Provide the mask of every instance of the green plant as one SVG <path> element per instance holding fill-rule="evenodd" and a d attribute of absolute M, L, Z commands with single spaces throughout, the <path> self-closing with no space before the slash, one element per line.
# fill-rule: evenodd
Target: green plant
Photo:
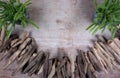
<path fill-rule="evenodd" d="M 111 32 L 112 36 L 112 38 L 114 38 L 116 33 L 118 29 L 118 27 L 117 27 L 120 23 L 120 14 L 119 16 L 120 12 L 120 0 L 104 0 L 103 3 L 102 3 L 99 5 L 98 5 L 96 0 L 95 0 L 96 12 L 96 16 L 92 24 L 93 25 L 91 25 L 86 29 L 89 30 L 91 32 L 93 33 L 91 34 L 95 34 L 98 30 L 102 30 L 103 33 L 106 28 Z"/>
<path fill-rule="evenodd" d="M 27 26 L 29 23 L 36 27 L 36 28 L 40 28 L 30 19 L 28 19 L 30 18 L 26 16 L 26 12 L 28 11 L 29 7 L 30 3 L 31 5 L 31 0 L 27 0 L 27 1 L 22 3 L 20 0 L 7 0 L 9 1 L 0 0 L 0 31 L 2 27 L 5 27 L 6 31 L 5 29 L 6 33 L 6 38 L 8 39 L 10 36 L 16 25 L 16 23 L 17 25 L 19 21 L 20 22 L 23 28 Z"/>

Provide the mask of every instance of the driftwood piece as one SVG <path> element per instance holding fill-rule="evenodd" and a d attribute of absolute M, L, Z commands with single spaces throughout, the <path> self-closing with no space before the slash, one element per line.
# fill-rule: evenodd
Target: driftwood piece
<path fill-rule="evenodd" d="M 81 58 L 81 63 L 83 63 L 83 65 L 81 67 L 83 68 L 82 72 L 83 71 L 85 75 L 86 73 L 88 64 L 86 59 L 85 58 L 85 54 L 84 56 L 85 52 L 81 51 L 80 53 L 79 51 L 79 54 Z"/>
<path fill-rule="evenodd" d="M 114 57 L 110 52 L 107 46 L 108 45 L 101 42 L 99 42 L 99 44 L 105 51 L 110 57 L 113 61 L 114 59 Z"/>
<path fill-rule="evenodd" d="M 62 70 L 63 78 L 69 78 L 69 76 L 66 69 L 65 65 L 64 65 L 61 70 Z"/>
<path fill-rule="evenodd" d="M 52 69 L 50 73 L 47 78 L 53 78 L 53 77 L 55 74 L 56 69 L 55 71 L 57 61 L 56 58 L 53 64 Z"/>
<path fill-rule="evenodd" d="M 66 67 L 67 73 L 69 77 L 72 77 L 72 75 L 71 72 L 72 74 L 71 69 L 71 65 L 70 61 L 67 61 Z"/>
<path fill-rule="evenodd" d="M 93 50 L 94 51 L 92 51 L 95 56 L 99 62 L 106 73 L 107 73 L 109 72 L 105 69 L 107 68 L 103 68 L 107 66 L 105 62 L 99 55 L 98 53 L 97 55 L 97 51 L 94 47 Z"/>
<path fill-rule="evenodd" d="M 27 73 L 36 63 L 37 61 L 38 63 L 39 59 L 41 59 L 44 54 L 42 51 L 38 53 L 38 54 L 33 61 L 29 62 L 28 66 L 23 70 L 23 73 Z"/>
<path fill-rule="evenodd" d="M 30 63 L 34 60 L 38 53 L 35 51 L 30 58 L 28 63 Z"/>
<path fill-rule="evenodd" d="M 15 42 L 11 44 L 11 47 L 16 47 L 21 44 L 29 37 L 29 33 L 25 31 L 21 34 L 21 35 L 19 39 L 17 40 L 19 41 L 15 40 L 17 41 L 13 41 Z"/>
<path fill-rule="evenodd" d="M 93 52 L 88 52 L 88 57 L 91 63 L 92 64 L 96 71 L 100 72 L 101 71 L 106 71 L 106 69 L 104 67 L 97 59 L 92 53 Z"/>
<path fill-rule="evenodd" d="M 27 52 L 30 48 L 31 50 L 31 45 L 29 46 L 28 44 L 25 49 L 22 50 L 18 57 L 18 61 L 17 59 L 19 65 L 22 61 L 23 63 L 24 57 L 26 58 L 28 58 L 24 56 L 29 53 Z M 24 55 L 23 53 L 24 51 Z"/>
<path fill-rule="evenodd" d="M 104 65 L 105 67 L 108 71 L 113 69 L 112 66 L 111 62 L 111 58 L 104 50 L 98 43 L 99 42 L 95 42 L 95 47 L 97 51 L 96 51 L 103 60 L 104 61 L 106 65 Z"/>
<path fill-rule="evenodd" d="M 56 70 L 58 70 L 63 67 L 68 60 L 68 58 L 66 57 L 62 57 L 64 58 L 58 61 L 60 61 L 60 65 L 58 66 Z"/>
<path fill-rule="evenodd" d="M 52 67 L 53 63 L 52 65 L 53 59 L 49 59 L 49 63 L 48 74 L 49 75 L 52 69 Z"/>
<path fill-rule="evenodd" d="M 46 55 L 45 61 L 43 65 L 43 69 L 44 73 L 43 71 L 44 77 L 45 78 L 47 78 L 48 74 L 49 66 L 49 53 L 48 52 L 44 54 Z M 39 70 L 39 72 L 41 68 L 40 66 Z"/>
<path fill-rule="evenodd" d="M 5 31 L 5 27 L 3 25 L 0 35 L 0 46 L 2 46 L 4 44 L 5 40 L 6 32 Z"/>
<path fill-rule="evenodd" d="M 33 53 L 36 49 L 37 49 L 36 44 L 34 39 L 32 39 L 31 43 L 28 45 L 26 47 L 20 54 L 19 56 L 22 57 L 24 57 L 23 60 L 26 58 L 27 58 L 27 52 L 29 56 L 29 51 L 31 53 L 31 51 L 33 55 Z M 20 61 L 19 60 L 19 62 L 20 62 Z M 32 56 L 32 55 L 31 55 L 31 56 Z"/>
<path fill-rule="evenodd" d="M 75 78 L 81 78 L 79 74 L 78 66 L 75 62 L 75 73 L 74 71 L 75 75 Z"/>
<path fill-rule="evenodd" d="M 29 33 L 27 31 L 23 31 L 23 32 L 20 36 L 21 41 L 24 42 L 22 41 L 26 40 L 27 37 L 29 37 Z"/>
<path fill-rule="evenodd" d="M 69 58 L 66 56 L 62 56 L 58 58 L 56 65 L 56 73 L 57 77 L 62 78 L 72 78 L 71 71 L 71 67 Z"/>
<path fill-rule="evenodd" d="M 116 53 L 111 47 L 107 46 L 106 47 L 113 56 L 115 61 L 119 64 L 120 64 L 120 59 L 118 54 L 116 54 Z"/>
<path fill-rule="evenodd" d="M 34 73 L 38 73 L 39 69 L 38 71 L 38 68 L 42 68 L 41 67 L 44 63 L 46 59 L 46 55 L 44 53 L 43 56 L 38 58 L 36 61 L 36 64 L 28 71 L 28 75 L 30 75 L 30 76 Z"/>
<path fill-rule="evenodd" d="M 117 54 L 120 56 L 120 48 L 118 48 L 118 46 L 114 43 L 116 42 L 110 40 L 109 39 L 108 44 L 116 53 Z"/>
<path fill-rule="evenodd" d="M 95 71 L 92 65 L 93 64 L 89 64 L 87 68 L 86 78 L 98 78 L 96 74 L 95 75 Z"/>
<path fill-rule="evenodd" d="M 0 57 L 0 61 L 1 61 L 5 58 L 7 57 L 8 58 L 15 52 L 16 52 L 18 48 L 12 48 L 9 50 L 5 50 L 4 54 Z"/>
<path fill-rule="evenodd" d="M 97 41 L 104 43 L 108 42 L 107 41 L 107 40 L 104 36 L 98 35 L 96 35 L 97 39 Z"/>
<path fill-rule="evenodd" d="M 114 38 L 114 40 L 113 40 L 118 47 L 120 48 L 120 40 L 118 38 Z"/>
<path fill-rule="evenodd" d="M 61 70 L 58 70 L 57 73 L 57 78 L 63 78 L 62 75 Z"/>
<path fill-rule="evenodd" d="M 6 69 L 9 65 L 10 64 L 15 61 L 15 60 L 19 55 L 24 48 L 25 48 L 27 44 L 31 42 L 31 38 L 27 38 L 24 42 L 14 54 L 10 57 L 8 62 L 5 67 Z"/>
<path fill-rule="evenodd" d="M 8 50 L 12 47 L 10 45 L 12 40 L 16 39 L 17 37 L 18 39 L 18 35 L 14 34 L 12 34 L 9 39 L 5 41 L 2 45 L 0 49 L 0 52 L 4 52 L 4 50 Z"/>
<path fill-rule="evenodd" d="M 43 65 L 42 65 L 37 74 L 39 75 L 43 72 L 44 68 L 43 70 Z"/>
<path fill-rule="evenodd" d="M 81 78 L 85 78 L 85 75 L 82 69 L 81 68 L 84 67 L 80 64 L 82 64 L 80 60 L 81 57 L 79 56 L 76 57 L 76 62 L 79 73 L 79 77 Z M 82 66 L 82 67 L 81 67 L 81 66 Z"/>
<path fill-rule="evenodd" d="M 9 46 L 16 47 L 16 45 L 19 45 L 15 43 L 17 43 L 21 40 L 18 38 L 16 39 L 15 39 L 11 41 L 11 45 Z"/>
<path fill-rule="evenodd" d="M 88 64 L 87 67 L 88 68 L 89 66 L 94 78 L 98 78 L 96 74 L 96 71 L 94 67 L 90 61 L 88 57 L 88 52 L 84 53 L 85 58 Z M 87 70 L 86 73 L 87 75 Z"/>
<path fill-rule="evenodd" d="M 17 70 L 18 71 L 23 68 L 23 67 L 29 60 L 31 56 L 34 52 L 35 48 L 31 48 L 34 46 L 31 45 L 27 46 L 29 47 L 28 52 L 27 50 L 26 55 L 25 53 L 19 64 L 19 68 L 18 66 Z"/>

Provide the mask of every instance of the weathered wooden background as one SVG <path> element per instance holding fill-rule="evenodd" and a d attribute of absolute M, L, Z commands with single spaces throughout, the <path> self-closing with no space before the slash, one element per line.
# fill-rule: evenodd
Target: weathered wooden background
<path fill-rule="evenodd" d="M 32 3 L 30 11 L 30 18 L 34 20 L 40 27 L 39 29 L 35 29 L 31 26 L 26 28 L 27 31 L 31 32 L 31 34 L 36 40 L 39 47 L 39 49 L 48 50 L 50 50 L 53 55 L 56 55 L 57 53 L 57 49 L 60 48 L 64 48 L 66 52 L 68 52 L 69 55 L 75 55 L 75 51 L 77 47 L 78 48 L 84 49 L 88 46 L 92 46 L 92 43 L 89 41 L 94 38 L 87 30 L 86 32 L 86 28 L 91 24 L 93 15 L 94 15 L 94 9 L 93 0 L 32 0 Z M 15 67 L 15 65 L 13 66 L 11 66 L 10 70 L 3 70 L 2 68 L 4 64 L 4 62 L 1 62 L 0 65 L 0 78 L 29 78 L 27 75 L 23 75 L 19 74 L 18 75 L 13 77 L 10 75 L 13 67 Z M 107 30 L 104 34 L 107 36 L 110 37 L 110 35 L 108 31 Z M 39 77 L 33 76 L 30 78 L 41 78 Z M 119 75 L 118 77 L 110 77 L 113 78 L 119 78 Z M 103 78 L 107 78 L 105 77 L 100 77 Z M 16 31 L 18 30 L 16 27 Z M 113 76 L 112 74 L 110 75 Z M 102 0 L 98 0 L 100 1 Z M 19 30 L 21 30 L 20 28 Z M 114 72 L 110 72 L 112 73 Z M 115 75 L 117 76 L 117 74 Z M 110 78 L 109 76 L 108 78 Z M 107 32 L 107 35 L 106 34 Z"/>

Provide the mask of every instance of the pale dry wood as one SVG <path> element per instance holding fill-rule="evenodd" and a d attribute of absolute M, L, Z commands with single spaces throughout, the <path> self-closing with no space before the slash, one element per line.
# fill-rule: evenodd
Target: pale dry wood
<path fill-rule="evenodd" d="M 104 54 L 104 50 L 100 47 L 98 43 L 97 42 L 95 43 L 96 51 L 103 60 L 104 61 L 106 65 L 104 65 L 105 67 L 108 71 L 113 69 L 112 66 L 110 58 L 110 56 L 108 56 L 105 52 Z"/>
<path fill-rule="evenodd" d="M 118 47 L 115 43 L 114 41 L 110 40 L 109 39 L 108 44 L 120 57 L 120 48 L 118 48 Z"/>
<path fill-rule="evenodd" d="M 0 46 L 2 46 L 4 44 L 5 40 L 6 33 L 5 28 L 3 25 L 0 36 L 0 44 L 1 42 Z"/>
<path fill-rule="evenodd" d="M 66 68 L 68 76 L 71 77 L 71 72 L 72 74 L 71 70 L 71 66 L 70 68 L 71 64 L 70 66 L 71 63 L 68 61 L 67 60 Z"/>
<path fill-rule="evenodd" d="M 106 51 L 104 52 L 108 52 L 106 53 L 110 56 L 111 60 L 114 60 L 114 57 L 110 52 L 107 47 L 107 44 L 105 44 L 101 42 L 99 42 L 99 45 Z"/>
<path fill-rule="evenodd" d="M 92 53 L 93 52 L 88 52 L 88 57 L 90 61 L 90 63 L 94 66 L 95 70 L 99 72 L 102 71 L 106 71 L 106 69 L 104 67 L 97 59 Z"/>
<path fill-rule="evenodd" d="M 18 38 L 11 41 L 11 46 L 13 46 L 19 41 L 21 40 Z"/>
<path fill-rule="evenodd" d="M 120 64 L 120 60 L 119 56 L 112 48 L 107 45 L 106 46 L 106 47 L 113 56 L 115 61 L 119 64 Z"/>
<path fill-rule="evenodd" d="M 118 47 L 120 48 L 120 40 L 118 38 L 114 38 L 113 40 Z"/>
<path fill-rule="evenodd" d="M 100 46 L 99 42 L 95 42 L 95 46 L 102 51 L 99 52 L 103 53 L 104 56 L 108 59 L 113 59 L 104 49 Z"/>
<path fill-rule="evenodd" d="M 109 54 L 109 58 L 107 58 L 111 60 L 110 61 L 109 65 L 113 64 L 112 65 L 113 69 L 115 64 L 116 66 L 116 60 L 120 61 L 117 57 L 116 59 L 116 56 L 115 56 L 113 51 L 108 49 L 110 48 L 111 47 L 108 48 L 108 46 L 101 43 L 99 44 L 103 46 L 105 46 L 103 47 L 107 49 L 107 54 Z M 111 55 L 111 59 L 110 57 Z M 112 53 L 111 54 L 111 52 L 112 52 Z"/>
<path fill-rule="evenodd" d="M 43 72 L 44 68 L 43 70 L 44 66 L 42 65 L 37 74 L 39 75 Z"/>
<path fill-rule="evenodd" d="M 75 64 L 75 78 L 80 78 L 79 73 L 78 67 L 76 63 Z"/>
<path fill-rule="evenodd" d="M 20 36 L 21 41 L 24 42 L 24 40 L 27 40 L 25 39 L 29 37 L 29 33 L 27 31 L 23 31 L 23 32 Z"/>
<path fill-rule="evenodd" d="M 97 59 L 100 63 L 102 66 L 102 67 L 107 66 L 104 60 L 97 54 L 97 50 L 94 48 L 93 47 L 93 51 L 92 51 L 94 55 L 95 55 Z M 103 70 L 107 73 L 109 72 L 107 70 Z"/>
<path fill-rule="evenodd" d="M 47 78 L 51 78 L 55 75 L 55 71 L 57 60 L 55 60 L 52 66 L 52 69 L 50 73 Z"/>

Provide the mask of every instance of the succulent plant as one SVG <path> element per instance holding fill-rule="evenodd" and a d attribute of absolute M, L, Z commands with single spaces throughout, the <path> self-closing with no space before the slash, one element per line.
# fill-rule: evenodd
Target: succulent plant
<path fill-rule="evenodd" d="M 6 31 L 5 29 L 6 33 L 6 38 L 8 39 L 10 36 L 16 25 L 16 24 L 20 23 L 23 28 L 27 26 L 28 26 L 29 23 L 33 25 L 34 27 L 39 28 L 30 18 L 26 15 L 28 10 L 29 10 L 29 5 L 31 4 L 31 0 L 28 0 L 24 2 L 22 2 L 19 0 L 11 0 L 3 1 L 5 0 L 0 0 L 0 29 L 1 31 L 2 27 L 5 27 Z"/>
<path fill-rule="evenodd" d="M 111 32 L 112 36 L 112 38 L 114 38 L 116 33 L 118 29 L 118 25 L 120 24 L 120 14 L 119 16 L 120 12 L 120 0 L 105 0 L 100 4 L 97 3 L 97 0 L 93 0 L 95 1 L 96 14 L 95 18 L 93 22 L 87 29 L 88 30 L 91 32 L 93 33 L 91 34 L 95 34 L 98 30 L 102 30 L 103 33 L 106 28 Z"/>

